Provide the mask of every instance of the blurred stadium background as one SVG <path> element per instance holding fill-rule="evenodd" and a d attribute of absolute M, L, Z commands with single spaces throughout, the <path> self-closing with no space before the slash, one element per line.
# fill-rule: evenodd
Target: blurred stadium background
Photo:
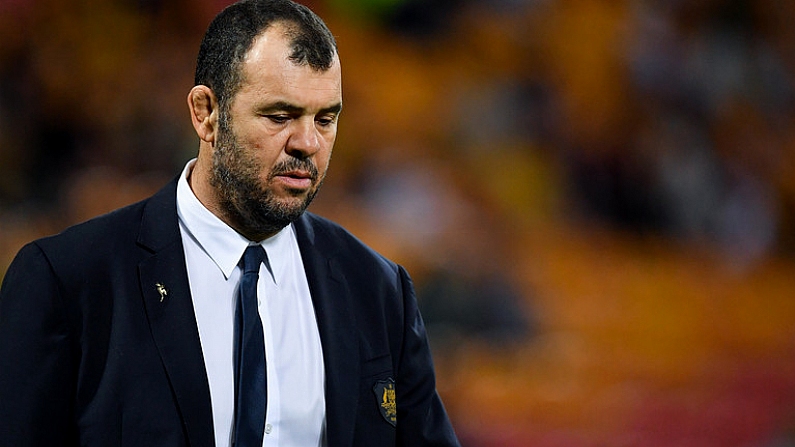
<path fill-rule="evenodd" d="M 330 175 L 312 210 L 336 220 L 413 273 L 438 368 L 438 384 L 465 447 L 584 446 L 795 447 L 795 1 L 772 0 L 307 0 L 337 34 L 343 65 L 345 108 Z M 0 275 L 24 242 L 147 196 L 176 174 L 198 148 L 184 102 L 192 83 L 195 55 L 205 26 L 229 0 L 0 0 Z"/>

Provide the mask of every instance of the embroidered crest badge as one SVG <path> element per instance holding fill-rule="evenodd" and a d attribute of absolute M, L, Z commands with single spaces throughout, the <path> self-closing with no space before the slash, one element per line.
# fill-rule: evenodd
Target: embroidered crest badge
<path fill-rule="evenodd" d="M 396 426 L 397 416 L 395 382 L 391 377 L 389 379 L 378 381 L 373 388 L 380 412 L 384 419 L 393 426 Z"/>

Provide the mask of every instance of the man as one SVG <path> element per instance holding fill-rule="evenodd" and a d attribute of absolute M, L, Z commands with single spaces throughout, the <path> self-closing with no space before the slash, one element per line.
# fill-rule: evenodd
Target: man
<path fill-rule="evenodd" d="M 288 0 L 245 0 L 224 10 L 210 25 L 199 52 L 195 86 L 187 96 L 192 122 L 200 141 L 198 157 L 187 164 L 182 174 L 153 197 L 23 247 L 9 268 L 0 291 L 0 445 L 5 446 L 381 446 L 453 446 L 458 444 L 436 390 L 430 353 L 410 280 L 404 269 L 381 257 L 335 224 L 304 211 L 322 184 L 330 158 L 342 105 L 340 65 L 333 36 L 315 14 Z"/>

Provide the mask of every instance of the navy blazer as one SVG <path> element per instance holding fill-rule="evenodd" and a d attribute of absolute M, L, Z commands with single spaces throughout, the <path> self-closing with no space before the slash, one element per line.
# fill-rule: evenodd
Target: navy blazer
<path fill-rule="evenodd" d="M 176 208 L 176 180 L 150 198 L 31 243 L 22 248 L 6 273 L 0 293 L 0 446 L 142 446 L 178 446 L 211 447 L 215 444 L 209 388 L 191 297 Z M 325 363 L 327 440 L 329 447 L 426 446 L 457 446 L 458 442 L 436 390 L 431 356 L 410 278 L 402 268 L 374 252 L 336 224 L 307 212 L 294 223 L 315 310 Z M 168 294 L 161 297 L 157 284 L 165 286 Z"/>

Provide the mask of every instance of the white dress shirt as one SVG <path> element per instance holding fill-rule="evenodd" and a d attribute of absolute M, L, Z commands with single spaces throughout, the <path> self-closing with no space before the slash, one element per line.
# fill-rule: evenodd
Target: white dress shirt
<path fill-rule="evenodd" d="M 258 283 L 259 311 L 264 331 L 267 367 L 267 412 L 263 447 L 322 447 L 325 443 L 325 382 L 321 344 L 307 280 L 294 229 L 291 224 L 274 236 L 260 243 L 267 253 L 269 266 L 262 264 Z M 186 166 L 178 182 L 177 193 L 177 207 L 189 281 L 210 390 L 216 447 L 230 447 L 234 410 L 233 334 L 236 293 L 241 274 L 238 263 L 247 246 L 253 244 L 206 209 L 195 196 L 187 181 L 195 161 L 191 160 Z"/>

